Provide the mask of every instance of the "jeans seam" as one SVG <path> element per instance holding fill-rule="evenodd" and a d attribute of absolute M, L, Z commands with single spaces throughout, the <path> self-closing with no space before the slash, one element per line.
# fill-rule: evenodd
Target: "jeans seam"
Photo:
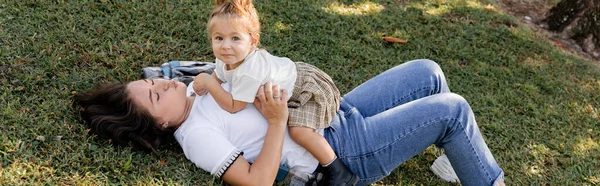
<path fill-rule="evenodd" d="M 372 176 L 374 177 L 364 178 L 359 178 L 361 182 L 362 181 L 365 182 L 372 183 L 379 180 L 383 177 L 385 176 Z"/>
<path fill-rule="evenodd" d="M 425 86 L 427 87 L 422 87 L 411 92 L 407 95 L 403 97 L 402 97 L 394 102 L 393 103 L 390 107 L 386 107 L 386 108 L 382 110 L 377 112 L 377 113 L 381 113 L 382 112 L 390 109 L 391 108 L 398 106 L 398 104 L 409 97 L 410 97 L 418 92 L 431 88 L 431 86 Z"/>
<path fill-rule="evenodd" d="M 336 154 L 337 157 L 341 159 L 345 159 L 346 156 L 345 155 L 343 140 L 341 139 L 341 135 L 337 134 L 339 135 L 335 135 L 335 138 L 337 138 L 337 141 L 339 150 L 339 154 Z M 337 129 L 333 126 L 329 126 L 331 127 L 333 131 L 337 133 Z M 346 113 L 345 114 L 346 116 Z"/>
<path fill-rule="evenodd" d="M 480 157 L 474 147 L 472 143 L 471 144 L 471 140 L 469 137 L 466 133 L 466 130 L 463 124 L 458 119 L 454 119 L 456 123 L 457 121 L 460 125 L 462 132 L 461 132 L 464 137 L 469 141 L 469 146 L 471 147 L 471 151 L 475 154 L 477 155 L 476 158 L 479 165 L 485 173 L 487 177 L 487 178 L 491 178 L 490 174 L 486 168 L 484 167 Z M 491 181 L 494 181 L 495 177 L 494 179 L 493 177 Z M 452 119 L 454 118 L 449 118 Z"/>

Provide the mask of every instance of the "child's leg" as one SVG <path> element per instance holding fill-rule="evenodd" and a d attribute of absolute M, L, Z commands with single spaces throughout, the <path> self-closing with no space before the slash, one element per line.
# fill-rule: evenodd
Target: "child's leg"
<path fill-rule="evenodd" d="M 319 162 L 324 170 L 323 173 L 323 179 L 320 180 L 318 185 L 329 185 L 352 186 L 356 185 L 360 178 L 355 174 L 338 158 L 337 159 L 335 153 L 324 137 L 314 131 L 314 129 L 306 127 L 290 126 L 289 129 L 290 137 L 297 143 L 309 151 Z"/>
<path fill-rule="evenodd" d="M 290 126 L 289 131 L 290 137 L 298 144 L 306 149 L 318 160 L 321 165 L 325 165 L 333 161 L 336 156 L 335 152 L 333 150 L 325 138 L 310 128 L 304 127 L 300 127 Z"/>

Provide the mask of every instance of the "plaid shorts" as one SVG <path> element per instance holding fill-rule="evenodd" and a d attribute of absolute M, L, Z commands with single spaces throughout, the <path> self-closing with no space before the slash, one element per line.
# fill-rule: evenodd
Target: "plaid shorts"
<path fill-rule="evenodd" d="M 289 114 L 288 126 L 293 126 L 306 127 L 315 129 L 328 128 L 339 107 L 339 103 L 341 99 L 340 93 L 333 81 L 331 77 L 321 70 L 314 66 L 303 62 L 296 62 L 297 72 L 297 78 L 294 87 L 293 94 L 288 102 Z"/>

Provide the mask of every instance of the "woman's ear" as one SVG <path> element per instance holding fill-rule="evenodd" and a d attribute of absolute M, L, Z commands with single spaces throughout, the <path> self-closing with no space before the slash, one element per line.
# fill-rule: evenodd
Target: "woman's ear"
<path fill-rule="evenodd" d="M 161 124 L 161 127 L 164 129 L 168 128 L 168 122 L 165 122 Z"/>

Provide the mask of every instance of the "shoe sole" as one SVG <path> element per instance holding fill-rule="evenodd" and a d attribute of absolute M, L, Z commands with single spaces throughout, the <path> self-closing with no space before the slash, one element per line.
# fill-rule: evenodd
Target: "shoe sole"
<path fill-rule="evenodd" d="M 348 185 L 355 186 L 357 184 L 360 179 L 359 177 L 355 175 L 351 181 L 349 182 L 352 183 Z"/>

